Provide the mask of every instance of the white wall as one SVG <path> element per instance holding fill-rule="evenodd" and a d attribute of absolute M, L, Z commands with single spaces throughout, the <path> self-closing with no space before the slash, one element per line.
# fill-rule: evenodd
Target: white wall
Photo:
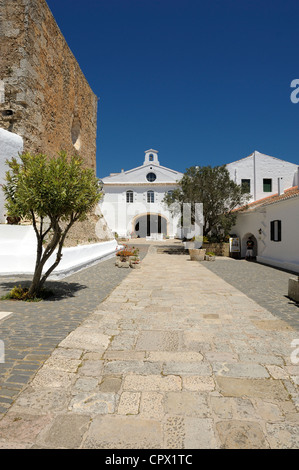
<path fill-rule="evenodd" d="M 170 190 L 175 189 L 175 185 L 161 186 L 163 185 L 141 186 L 111 186 L 107 185 L 105 188 L 105 195 L 103 199 L 100 203 L 100 209 L 106 221 L 112 232 L 116 232 L 120 236 L 127 236 L 133 231 L 133 219 L 137 216 L 149 213 L 158 214 L 165 217 L 168 221 L 169 236 L 172 237 L 176 235 L 178 231 L 177 229 L 179 218 L 173 216 L 167 208 L 162 202 L 166 192 Z M 155 203 L 147 203 L 147 190 L 153 190 L 155 195 Z M 126 203 L 126 194 L 127 190 L 132 190 L 134 194 L 133 197 L 133 203 Z"/>
<path fill-rule="evenodd" d="M 251 201 L 260 199 L 269 196 L 278 192 L 278 177 L 284 178 L 282 180 L 283 189 L 286 189 L 298 184 L 297 182 L 298 172 L 298 165 L 281 160 L 255 151 L 252 155 L 226 165 L 232 180 L 238 184 L 241 184 L 242 179 L 251 179 L 251 191 L 252 197 Z M 263 192 L 263 178 L 272 179 L 272 192 Z"/>
<path fill-rule="evenodd" d="M 6 211 L 5 208 L 5 198 L 1 186 L 5 181 L 5 175 L 8 168 L 5 160 L 9 160 L 14 157 L 18 157 L 19 153 L 22 153 L 23 149 L 23 139 L 18 135 L 0 128 L 0 223 L 5 223 L 6 220 L 4 215 Z"/>
<path fill-rule="evenodd" d="M 10 225 L 0 225 L 0 275 L 29 274 L 33 274 L 35 265 L 37 244 L 35 232 L 32 226 Z M 51 278 L 57 278 L 64 277 L 71 274 L 96 262 L 115 255 L 118 246 L 115 240 L 87 245 L 81 245 L 74 247 L 63 248 L 63 257 L 56 269 L 52 273 Z M 55 260 L 55 255 L 54 253 L 45 265 L 44 272 L 52 265 Z"/>
<path fill-rule="evenodd" d="M 237 223 L 232 229 L 232 233 L 236 233 L 242 240 L 247 234 L 252 234 L 256 237 L 258 246 L 257 249 L 257 261 L 275 266 L 292 271 L 299 272 L 299 196 L 294 198 L 286 199 L 279 202 L 261 207 L 257 210 L 247 213 L 240 213 L 237 218 Z M 281 220 L 281 230 L 282 234 L 280 243 L 270 240 L 270 222 L 274 220 Z M 244 256 L 245 245 L 242 245 L 242 255 Z M 259 235 L 259 229 L 263 232 Z"/>

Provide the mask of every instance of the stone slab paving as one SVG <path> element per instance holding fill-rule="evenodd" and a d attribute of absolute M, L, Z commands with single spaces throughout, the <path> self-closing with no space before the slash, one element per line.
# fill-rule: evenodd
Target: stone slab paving
<path fill-rule="evenodd" d="M 206 267 L 229 283 L 254 300 L 260 305 L 268 310 L 275 315 L 288 323 L 299 331 L 299 304 L 288 298 L 288 282 L 290 277 L 298 276 L 270 266 L 266 266 L 258 263 L 224 257 L 217 257 L 215 262 L 204 263 Z"/>
<path fill-rule="evenodd" d="M 160 254 L 151 246 L 140 270 L 132 270 L 106 299 L 74 330 L 64 338 L 15 401 L 0 422 L 0 448 L 162 449 L 217 449 L 221 448 L 262 449 L 299 448 L 298 395 L 297 387 L 299 367 L 292 359 L 292 342 L 299 336 L 296 330 L 209 270 L 204 263 L 190 261 L 188 256 Z"/>
<path fill-rule="evenodd" d="M 0 417 L 6 412 L 16 397 L 32 378 L 59 343 L 87 317 L 113 290 L 127 275 L 130 269 L 115 269 L 115 258 L 111 258 L 78 272 L 59 281 L 48 280 L 45 286 L 56 294 L 48 300 L 41 302 L 28 302 L 0 301 L 0 339 L 4 345 L 4 363 L 0 362 Z M 15 285 L 29 285 L 31 277 L 10 277 L 0 276 L 0 296 L 4 295 Z M 143 259 L 149 247 L 145 245 L 140 247 L 140 255 Z"/>

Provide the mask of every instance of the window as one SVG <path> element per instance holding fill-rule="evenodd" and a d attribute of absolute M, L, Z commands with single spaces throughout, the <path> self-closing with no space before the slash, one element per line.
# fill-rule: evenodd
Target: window
<path fill-rule="evenodd" d="M 72 142 L 76 150 L 80 150 L 81 144 L 80 136 L 81 132 L 81 124 L 80 120 L 76 115 L 73 119 L 71 130 L 71 136 Z"/>
<path fill-rule="evenodd" d="M 242 189 L 246 191 L 246 192 L 250 192 L 250 179 L 242 179 L 241 181 L 241 185 Z"/>
<path fill-rule="evenodd" d="M 277 242 L 281 241 L 281 220 L 275 220 L 270 222 L 270 240 Z"/>
<path fill-rule="evenodd" d="M 272 179 L 263 179 L 263 191 L 266 192 L 272 192 Z"/>
<path fill-rule="evenodd" d="M 146 177 L 149 182 L 154 182 L 156 179 L 156 175 L 153 173 L 151 172 L 147 174 Z"/>
<path fill-rule="evenodd" d="M 147 202 L 150 203 L 154 203 L 154 191 L 151 190 L 147 192 Z"/>
<path fill-rule="evenodd" d="M 129 203 L 133 203 L 133 192 L 132 190 L 128 190 L 126 193 L 126 202 Z"/>
<path fill-rule="evenodd" d="M 153 154 L 150 154 L 149 157 L 149 161 L 153 161 L 154 157 Z"/>

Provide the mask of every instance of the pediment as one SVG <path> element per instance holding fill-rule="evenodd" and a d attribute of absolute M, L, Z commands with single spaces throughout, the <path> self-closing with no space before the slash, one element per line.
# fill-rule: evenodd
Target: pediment
<path fill-rule="evenodd" d="M 152 164 L 148 164 L 126 171 L 122 171 L 121 173 L 113 174 L 109 176 L 102 179 L 104 184 L 143 184 L 141 183 L 147 184 L 150 182 L 153 184 L 174 183 L 180 179 L 184 174 L 159 165 Z M 155 181 L 148 181 L 147 176 L 149 173 L 153 173 L 156 177 Z"/>

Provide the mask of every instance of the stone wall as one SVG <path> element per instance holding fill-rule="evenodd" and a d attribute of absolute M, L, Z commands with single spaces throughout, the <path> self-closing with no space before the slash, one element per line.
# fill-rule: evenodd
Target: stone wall
<path fill-rule="evenodd" d="M 205 249 L 206 249 L 206 253 L 211 252 L 215 253 L 216 256 L 224 256 L 229 257 L 230 255 L 229 247 L 229 243 L 203 243 L 202 248 Z"/>
<path fill-rule="evenodd" d="M 0 74 L 0 127 L 20 135 L 24 141 L 24 150 L 34 153 L 41 152 L 50 155 L 56 155 L 59 150 L 64 149 L 70 154 L 79 153 L 85 160 L 88 167 L 96 169 L 97 97 L 93 92 L 57 25 L 51 12 L 44 0 L 0 0 L 1 15 L 0 20 L 0 39 L 1 51 Z"/>
<path fill-rule="evenodd" d="M 79 154 L 84 160 L 86 166 L 96 171 L 97 98 L 94 94 L 61 32 L 45 0 L 0 0 L 0 44 L 1 50 L 0 73 L 0 129 L 10 132 L 12 136 L 17 135 L 23 138 L 23 150 L 33 153 L 42 153 L 55 157 L 60 150 L 65 150 L 70 154 Z M 103 217 L 92 213 L 85 222 L 74 225 L 66 242 L 67 247 L 113 238 Z M 1 199 L 0 223 L 5 223 L 3 203 Z M 2 152 L 1 157 L 2 163 L 12 156 Z M 4 178 L 4 166 L 2 165 L 0 177 Z"/>

